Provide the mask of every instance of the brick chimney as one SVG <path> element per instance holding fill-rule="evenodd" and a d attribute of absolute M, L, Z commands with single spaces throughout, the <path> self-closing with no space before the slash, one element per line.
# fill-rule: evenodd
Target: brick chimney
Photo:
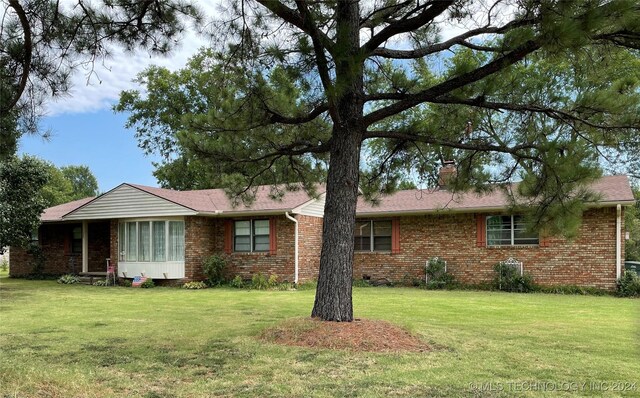
<path fill-rule="evenodd" d="M 450 182 L 452 178 L 454 178 L 457 174 L 457 169 L 454 161 L 443 161 L 443 165 L 440 169 L 439 173 L 438 184 L 441 189 L 446 189 Z"/>

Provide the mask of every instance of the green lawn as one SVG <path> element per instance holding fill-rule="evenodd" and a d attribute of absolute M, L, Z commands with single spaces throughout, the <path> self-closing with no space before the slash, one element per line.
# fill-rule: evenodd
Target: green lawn
<path fill-rule="evenodd" d="M 529 388 L 564 390 L 541 395 L 604 395 L 595 389 L 614 389 L 618 382 L 632 383 L 630 392 L 609 391 L 609 396 L 640 396 L 640 300 L 598 297 L 460 291 L 448 292 L 398 288 L 361 288 L 353 290 L 356 317 L 387 320 L 403 326 L 440 348 L 435 351 L 418 354 L 368 354 L 286 347 L 262 343 L 255 338 L 263 329 L 287 318 L 309 315 L 315 292 L 311 291 L 276 291 L 270 292 L 217 289 L 192 291 L 169 288 L 142 289 L 63 285 L 50 281 L 26 281 L 0 278 L 0 397 L 88 397 L 137 396 L 148 397 L 241 396 L 408 396 L 541 396 L 540 392 L 530 392 Z M 470 388 L 470 382 L 483 388 L 479 391 Z"/>

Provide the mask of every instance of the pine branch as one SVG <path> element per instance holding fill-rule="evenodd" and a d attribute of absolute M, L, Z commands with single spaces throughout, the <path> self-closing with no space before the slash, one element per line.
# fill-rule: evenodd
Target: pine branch
<path fill-rule="evenodd" d="M 455 0 L 440 0 L 418 4 L 415 8 L 406 14 L 407 16 L 421 10 L 417 16 L 410 18 L 403 18 L 388 25 L 379 32 L 371 37 L 369 41 L 362 46 L 362 50 L 365 55 L 372 54 L 380 45 L 396 35 L 409 32 L 417 29 L 427 24 L 435 19 L 455 3 Z"/>
<path fill-rule="evenodd" d="M 438 98 L 457 89 L 478 81 L 486 77 L 496 73 L 520 61 L 527 55 L 542 47 L 536 40 L 530 40 L 508 53 L 483 66 L 479 67 L 474 70 L 455 77 L 415 94 L 403 94 L 404 98 L 398 97 L 398 101 L 392 104 L 372 112 L 364 117 L 365 126 L 370 126 L 370 125 L 386 118 L 397 114 L 419 104 L 427 102 L 432 102 Z"/>

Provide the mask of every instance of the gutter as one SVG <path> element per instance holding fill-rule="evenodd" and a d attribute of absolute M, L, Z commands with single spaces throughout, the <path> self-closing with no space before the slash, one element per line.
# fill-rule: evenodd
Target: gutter
<path fill-rule="evenodd" d="M 616 215 L 617 213 L 616 222 L 616 279 L 619 281 L 622 275 L 621 262 L 621 237 L 622 217 L 622 213 L 621 204 L 616 205 Z"/>
<path fill-rule="evenodd" d="M 298 242 L 299 238 L 298 227 L 298 220 L 291 216 L 290 216 L 288 210 L 284 215 L 295 224 L 294 243 L 294 283 L 298 285 L 299 263 Z"/>

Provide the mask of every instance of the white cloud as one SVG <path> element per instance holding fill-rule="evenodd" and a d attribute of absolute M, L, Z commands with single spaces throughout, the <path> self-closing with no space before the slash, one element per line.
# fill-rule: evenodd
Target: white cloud
<path fill-rule="evenodd" d="M 148 53 L 142 51 L 132 54 L 114 49 L 113 56 L 102 63 L 97 63 L 93 71 L 80 69 L 76 70 L 71 79 L 72 87 L 66 96 L 52 100 L 46 105 L 46 115 L 53 116 L 63 114 L 83 113 L 106 109 L 116 102 L 121 91 L 139 87 L 133 81 L 136 75 L 152 64 L 166 67 L 171 70 L 176 70 L 183 67 L 189 58 L 196 53 L 199 48 L 208 44 L 207 40 L 202 36 L 190 31 L 185 36 L 181 42 L 168 57 L 150 57 Z M 479 6 L 477 16 L 477 21 L 474 17 L 456 24 L 450 23 L 441 32 L 443 40 L 453 37 L 471 28 L 486 25 L 486 10 Z M 206 2 L 198 2 L 206 17 L 214 16 L 220 12 L 220 0 Z M 514 8 L 507 6 L 500 8 L 496 7 L 492 14 L 493 18 L 492 22 L 499 25 L 507 16 L 511 16 Z M 399 38 L 394 47 L 399 48 L 407 47 L 406 38 Z"/>
<path fill-rule="evenodd" d="M 166 67 L 171 70 L 177 70 L 185 65 L 189 57 L 195 54 L 200 47 L 206 45 L 206 41 L 201 37 L 193 33 L 189 33 L 182 42 L 169 56 L 163 57 L 158 56 L 150 57 L 148 53 L 142 51 L 132 54 L 117 50 L 113 51 L 113 56 L 100 63 L 96 63 L 93 73 L 88 69 L 79 68 L 74 73 L 71 81 L 72 87 L 66 96 L 51 101 L 47 104 L 46 113 L 51 116 L 67 113 L 80 113 L 96 111 L 110 107 L 118 98 L 121 91 L 136 88 L 137 84 L 132 81 L 136 75 L 152 64 Z"/>

